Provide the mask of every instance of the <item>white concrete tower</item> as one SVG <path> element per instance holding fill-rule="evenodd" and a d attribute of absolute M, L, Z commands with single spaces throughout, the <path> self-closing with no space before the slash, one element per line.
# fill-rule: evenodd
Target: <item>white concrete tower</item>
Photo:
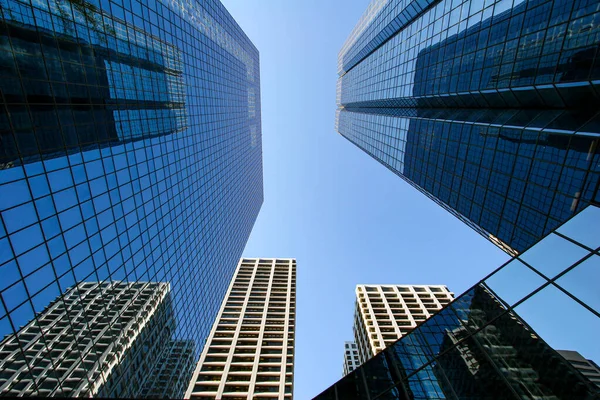
<path fill-rule="evenodd" d="M 296 259 L 249 259 L 245 258 L 240 260 L 234 277 L 223 302 L 187 391 L 185 398 L 199 399 L 292 399 L 293 387 L 296 287 Z"/>
<path fill-rule="evenodd" d="M 356 290 L 357 299 L 356 304 L 354 326 L 354 333 L 359 355 L 360 365 L 406 334 L 454 299 L 454 295 L 445 285 L 357 285 Z"/>

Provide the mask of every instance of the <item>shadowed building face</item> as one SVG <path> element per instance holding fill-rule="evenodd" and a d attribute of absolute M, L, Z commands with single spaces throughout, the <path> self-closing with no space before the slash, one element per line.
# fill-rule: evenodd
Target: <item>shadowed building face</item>
<path fill-rule="evenodd" d="M 103 17 L 115 27 L 115 38 L 90 37 L 88 41 L 75 35 L 71 29 L 57 35 L 53 30 L 40 26 L 24 24 L 17 21 L 2 21 L 0 34 L 1 46 L 0 63 L 4 76 L 0 86 L 4 95 L 6 124 L 2 142 L 2 163 L 5 168 L 18 163 L 61 156 L 68 153 L 179 132 L 186 127 L 185 100 L 181 54 L 178 48 L 150 35 L 140 40 L 145 31 L 124 22 Z M 33 128 L 38 128 L 33 136 Z"/>

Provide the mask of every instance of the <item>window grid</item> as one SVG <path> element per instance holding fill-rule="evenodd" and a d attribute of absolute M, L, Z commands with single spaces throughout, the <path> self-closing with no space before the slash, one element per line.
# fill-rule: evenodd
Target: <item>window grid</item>
<path fill-rule="evenodd" d="M 231 397 L 248 398 L 293 398 L 293 376 L 294 366 L 296 261 L 292 259 L 245 259 L 240 260 L 236 274 L 224 299 L 222 305 L 186 394 L 186 398 L 199 399 L 214 399 Z"/>
<path fill-rule="evenodd" d="M 0 252 L 0 339 L 9 340 L 42 313 L 48 305 L 83 283 L 169 283 L 175 326 L 171 340 L 165 340 L 159 364 L 179 366 L 176 374 L 158 366 L 134 363 L 112 369 L 126 375 L 142 367 L 145 375 L 157 374 L 154 379 L 122 389 L 125 397 L 145 395 L 182 397 L 211 325 L 263 200 L 262 183 L 259 64 L 257 50 L 219 2 L 136 0 L 42 1 L 0 0 L 2 47 L 0 82 L 4 113 L 0 118 Z M 79 343 L 94 343 L 93 320 L 84 310 L 82 322 L 69 327 L 82 331 L 72 337 Z M 67 387 L 59 380 L 50 389 L 47 382 L 27 387 L 27 396 Z M 22 384 L 14 381 L 0 389 L 5 394 L 20 392 Z M 84 366 L 87 354 L 97 350 L 83 346 L 77 361 Z M 31 381 L 38 381 L 40 370 L 29 364 Z M 96 380 L 82 375 L 82 385 L 95 386 Z M 113 329 L 106 333 L 116 340 L 122 332 Z M 97 382 L 110 380 L 108 374 Z"/>

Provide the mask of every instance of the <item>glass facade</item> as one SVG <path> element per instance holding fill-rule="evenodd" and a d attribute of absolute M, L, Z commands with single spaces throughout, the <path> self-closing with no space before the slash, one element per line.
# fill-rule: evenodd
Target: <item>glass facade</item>
<path fill-rule="evenodd" d="M 576 352 L 593 364 L 600 359 L 595 331 L 600 330 L 600 304 L 598 297 L 600 251 L 600 135 L 597 85 L 599 81 L 600 5 L 596 0 L 374 0 L 339 54 L 337 131 L 399 176 L 514 257 L 422 324 L 315 398 L 324 399 L 594 399 L 600 396 L 597 384 L 561 354 Z"/>
<path fill-rule="evenodd" d="M 597 334 L 600 323 L 600 305 L 597 286 L 600 279 L 600 208 L 593 204 L 548 235 L 527 251 L 509 261 L 408 334 L 316 397 L 320 400 L 385 399 L 593 399 L 600 395 L 600 390 L 587 373 L 553 349 L 566 349 L 580 353 L 592 362 L 600 359 Z"/>
<path fill-rule="evenodd" d="M 182 397 L 263 201 L 259 63 L 258 51 L 218 0 L 171 0 L 0 0 L 0 265 L 0 338 L 19 345 L 0 359 L 0 393 L 13 394 L 27 386 L 26 395 L 75 394 L 60 391 L 81 379 L 80 393 L 94 393 L 97 387 L 106 387 L 116 375 L 104 373 L 93 379 L 91 363 L 98 363 L 100 371 L 115 367 L 124 378 L 117 392 L 97 392 L 104 396 Z M 64 334 L 79 342 L 71 354 L 83 371 L 73 378 L 46 357 L 30 357 L 18 333 L 32 324 L 38 326 L 48 304 L 63 303 L 73 287 L 94 282 L 101 284 L 165 283 L 170 287 L 171 324 L 159 350 L 141 370 L 139 360 L 118 356 L 116 361 L 100 357 L 104 338 L 94 326 L 91 311 L 79 303 L 77 315 L 69 314 Z M 57 345 L 42 328 L 36 350 L 54 357 Z M 166 324 L 152 324 L 147 335 L 157 340 Z M 11 365 L 22 361 L 20 376 L 14 376 Z M 125 329 L 109 321 L 114 336 Z M 54 387 L 40 374 L 41 368 L 53 379 Z M 139 357 L 151 350 L 142 344 Z"/>
<path fill-rule="evenodd" d="M 596 1 L 548 0 L 441 0 L 390 0 L 374 2 L 341 51 L 339 61 L 337 128 L 340 133 L 419 190 L 511 254 L 520 253 L 592 202 L 598 201 L 600 116 L 597 85 L 600 74 L 597 51 L 600 44 L 600 8 Z"/>
<path fill-rule="evenodd" d="M 107 29 L 116 35 L 110 39 L 98 37 L 98 32 L 91 33 L 88 43 L 69 23 L 75 24 L 68 19 L 61 19 L 63 30 L 59 36 L 42 24 L 36 25 L 24 18 L 3 20 L 3 33 L 1 64 L 5 71 L 1 85 L 6 105 L 6 133 L 3 137 L 3 166 L 8 167 L 23 162 L 64 155 L 63 149 L 74 151 L 180 131 L 185 128 L 185 97 L 181 55 L 177 48 L 152 36 L 144 37 L 145 31 L 117 19 L 101 16 L 100 11 L 90 6 L 88 17 L 98 26 L 101 17 Z M 42 129 L 31 135 L 32 123 Z"/>

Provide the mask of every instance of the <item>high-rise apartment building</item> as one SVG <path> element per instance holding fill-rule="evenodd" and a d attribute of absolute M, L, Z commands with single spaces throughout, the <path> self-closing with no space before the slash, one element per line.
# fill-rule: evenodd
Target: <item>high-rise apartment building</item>
<path fill-rule="evenodd" d="M 185 398 L 201 400 L 216 399 L 292 399 L 293 393 L 296 287 L 296 259 L 245 259 L 240 260 L 235 276 L 224 299 L 186 394 Z"/>
<path fill-rule="evenodd" d="M 512 255 L 523 251 L 598 198 L 600 148 L 598 138 L 599 98 L 597 93 L 599 12 L 597 2 L 558 0 L 473 1 L 469 0 L 374 0 L 339 53 L 338 107 L 336 125 L 338 132 L 417 189 Z"/>
<path fill-rule="evenodd" d="M 169 365 L 179 365 L 175 354 L 193 358 L 192 367 L 166 371 L 158 365 L 147 367 L 159 374 L 154 387 L 142 390 L 150 396 L 181 397 L 185 391 L 172 392 L 190 377 L 263 201 L 259 52 L 218 0 L 150 0 L 142 2 L 53 0 L 46 1 L 0 0 L 0 239 L 0 339 L 15 334 L 38 317 L 52 301 L 61 302 L 70 288 L 90 282 L 113 284 L 120 282 L 169 284 L 174 330 L 162 342 L 172 344 L 171 356 L 162 352 L 161 359 Z M 95 350 L 90 346 L 78 346 L 73 356 L 82 360 L 80 373 L 86 376 L 87 360 Z M 16 380 L 38 376 L 35 365 L 25 363 Z M 48 360 L 46 376 L 69 377 Z M 68 335 L 95 337 L 84 323 Z M 46 386 L 29 385 L 27 395 L 35 396 L 47 393 Z M 0 376 L 13 375 L 7 363 L 0 359 Z M 93 310 L 80 310 L 85 321 L 93 318 Z M 51 343 L 38 342 L 48 353 L 53 354 Z M 61 387 L 71 388 L 71 378 L 66 378 Z M 75 329 L 67 321 L 64 329 Z"/>
<path fill-rule="evenodd" d="M 351 372 L 355 369 L 360 365 L 358 348 L 356 343 L 352 341 L 346 341 L 344 344 L 344 355 L 343 372 L 343 376 L 344 376 Z"/>
<path fill-rule="evenodd" d="M 468 398 L 519 399 L 597 399 L 600 393 L 591 365 L 600 358 L 596 332 L 600 327 L 600 305 L 597 300 L 597 285 L 600 268 L 600 207 L 591 205 L 523 253 L 510 260 L 431 317 L 316 397 L 320 400 L 353 400 L 378 398 L 407 400 L 420 399 L 449 399 L 456 400 Z M 584 362 L 572 354 L 586 354 L 585 366 L 574 361 Z M 574 350 L 567 352 L 553 350 L 567 346 Z"/>
<path fill-rule="evenodd" d="M 454 299 L 454 293 L 450 292 L 446 286 L 440 285 L 356 285 L 356 304 L 353 328 L 358 351 L 360 365 L 402 337 Z"/>
<path fill-rule="evenodd" d="M 14 396 L 28 396 L 34 393 L 45 396 L 74 397 L 138 397 L 145 386 L 151 385 L 153 378 L 152 370 L 156 362 L 169 347 L 169 341 L 175 328 L 169 284 L 142 282 L 130 283 L 120 282 L 108 283 L 85 282 L 77 285 L 52 302 L 45 310 L 16 333 L 7 336 L 0 344 L 0 363 L 3 373 L 0 379 L 0 394 Z M 187 370 L 194 364 L 190 360 Z"/>

